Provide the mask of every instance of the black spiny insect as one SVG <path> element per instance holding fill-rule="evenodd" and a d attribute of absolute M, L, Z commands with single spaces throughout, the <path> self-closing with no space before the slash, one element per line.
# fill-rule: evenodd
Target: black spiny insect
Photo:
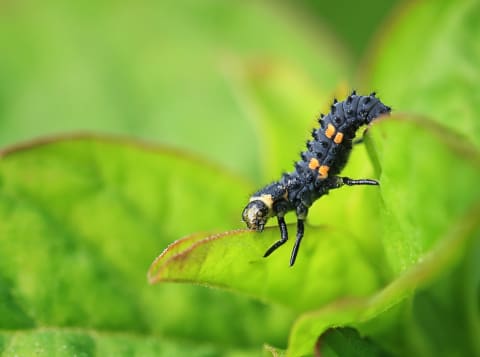
<path fill-rule="evenodd" d="M 327 194 L 329 190 L 338 188 L 344 185 L 378 185 L 378 181 L 371 179 L 355 179 L 337 176 L 345 166 L 352 148 L 352 141 L 359 127 L 369 123 L 383 114 L 388 114 L 391 109 L 375 97 L 375 93 L 365 96 L 357 95 L 354 90 L 345 101 L 340 102 L 334 101 L 328 114 L 319 119 L 320 127 L 312 131 L 313 140 L 307 142 L 307 150 L 301 153 L 301 160 L 295 163 L 295 171 L 283 175 L 279 181 L 270 184 L 253 194 L 248 204 L 243 211 L 242 217 L 249 228 L 261 232 L 270 217 L 277 216 L 281 237 L 264 253 L 265 258 L 288 240 L 288 233 L 284 215 L 290 211 L 295 211 L 297 216 L 297 231 L 295 244 L 290 259 L 290 267 L 294 264 L 304 232 L 304 221 L 307 216 L 309 207 L 320 197 Z"/>

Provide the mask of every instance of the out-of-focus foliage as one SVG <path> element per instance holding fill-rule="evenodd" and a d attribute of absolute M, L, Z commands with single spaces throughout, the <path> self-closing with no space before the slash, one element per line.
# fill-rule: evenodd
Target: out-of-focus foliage
<path fill-rule="evenodd" d="M 259 149 L 250 120 L 253 114 L 245 104 L 236 79 L 243 74 L 265 78 L 281 86 L 298 83 L 288 94 L 292 97 L 303 97 L 306 86 L 315 88 L 316 99 L 328 97 L 332 89 L 349 75 L 346 55 L 334 38 L 313 26 L 307 26 L 294 7 L 281 7 L 265 2 L 240 2 L 177 0 L 122 2 L 107 1 L 93 2 L 65 2 L 52 0 L 40 3 L 28 0 L 5 2 L 0 6 L 0 142 L 5 145 L 43 134 L 83 129 L 132 135 L 194 151 L 221 163 L 228 168 L 254 176 L 259 169 L 256 159 Z M 294 104 L 301 109 L 301 118 L 310 118 L 322 103 L 318 99 Z M 271 72 L 272 66 L 287 68 L 282 72 Z"/>
<path fill-rule="evenodd" d="M 354 62 L 356 62 L 364 56 L 367 49 L 366 46 L 371 40 L 372 35 L 382 33 L 379 30 L 379 25 L 386 20 L 386 14 L 390 14 L 390 17 L 395 18 L 398 16 L 398 9 L 394 6 L 402 1 L 391 0 L 373 1 L 363 1 L 337 0 L 334 2 L 330 2 L 322 0 L 303 0 L 305 9 L 313 15 L 318 16 L 327 27 L 332 29 L 337 37 L 348 45 L 351 50 Z"/>
<path fill-rule="evenodd" d="M 324 3 L 311 0 L 302 3 L 201 1 L 69 2 L 50 0 L 40 4 L 30 1 L 6 2 L 0 6 L 0 160 L 0 355 L 32 355 L 247 356 L 264 354 L 297 356 L 480 355 L 480 246 L 479 133 L 478 118 L 480 58 L 476 39 L 480 38 L 480 8 L 475 0 L 410 2 L 385 14 L 392 2 Z M 394 108 L 394 116 L 371 125 L 364 145 L 356 146 L 345 172 L 346 176 L 379 178 L 381 187 L 350 187 L 333 192 L 312 206 L 303 246 L 294 268 L 287 267 L 291 241 L 266 260 L 261 254 L 279 236 L 276 226 L 258 234 L 241 229 L 240 214 L 251 192 L 292 167 L 320 112 L 326 112 L 333 97 L 342 98 L 358 82 L 362 91 L 376 90 L 383 101 Z M 102 135 L 67 135 L 16 144 L 36 136 L 84 129 L 129 136 L 163 144 L 159 146 Z M 146 271 L 156 255 L 169 246 L 151 265 L 148 278 L 159 285 L 147 285 Z M 364 65 L 355 67 L 360 52 L 365 56 Z M 365 42 L 376 28 L 375 42 Z"/>
<path fill-rule="evenodd" d="M 455 2 L 445 1 L 440 4 L 428 1 L 413 5 L 402 16 L 398 25 L 391 28 L 387 36 L 380 39 L 368 66 L 365 67 L 365 77 L 373 87 L 380 88 L 385 99 L 392 103 L 398 110 L 428 117 L 446 126 L 480 147 L 480 102 L 479 79 L 480 47 L 476 45 L 480 32 L 480 5 L 477 0 Z"/>
<path fill-rule="evenodd" d="M 242 297 L 227 296 L 216 291 L 176 285 L 153 288 L 146 284 L 146 270 L 155 253 L 170 243 L 174 238 L 195 230 L 224 229 L 238 222 L 235 202 L 241 201 L 248 191 L 242 181 L 199 160 L 170 150 L 139 145 L 123 140 L 89 137 L 77 137 L 35 145 L 6 153 L 1 160 L 0 234 L 2 245 L 0 256 L 2 314 L 0 322 L 9 351 L 16 351 L 16 343 L 24 344 L 11 330 L 36 329 L 42 334 L 25 334 L 26 339 L 44 336 L 43 328 L 54 328 L 60 339 L 72 328 L 84 329 L 83 333 L 72 335 L 100 344 L 104 335 L 92 336 L 95 331 L 111 334 L 127 333 L 133 338 L 138 333 L 147 341 L 155 334 L 201 342 L 209 341 L 232 348 L 250 346 L 271 339 L 281 341 L 292 316 L 282 309 L 263 306 Z M 234 316 L 237 323 L 231 330 L 224 327 L 223 316 Z M 53 352 L 46 348 L 46 356 Z"/>

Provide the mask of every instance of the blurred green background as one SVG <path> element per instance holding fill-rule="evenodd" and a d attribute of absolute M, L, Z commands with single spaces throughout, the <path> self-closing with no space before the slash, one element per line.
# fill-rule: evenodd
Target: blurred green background
<path fill-rule="evenodd" d="M 477 0 L 445 1 L 272 1 L 168 0 L 112 1 L 7 0 L 0 3 L 0 355 L 244 356 L 259 356 L 265 342 L 267 355 L 311 355 L 315 341 L 321 341 L 326 356 L 349 355 L 362 350 L 361 356 L 383 355 L 383 348 L 395 355 L 480 355 L 480 318 L 478 300 L 480 281 L 480 193 L 477 182 L 480 165 L 479 84 L 480 5 Z M 393 118 L 373 124 L 365 144 L 355 147 L 344 175 L 379 178 L 381 187 L 338 190 L 319 201 L 310 211 L 308 228 L 300 258 L 293 270 L 287 267 L 288 247 L 265 260 L 260 255 L 279 236 L 276 227 L 259 235 L 248 232 L 208 236 L 243 226 L 239 215 L 251 192 L 292 168 L 320 112 L 327 112 L 334 97 L 341 99 L 355 87 L 362 95 L 376 90 L 383 102 L 393 107 Z M 148 286 L 145 275 L 152 261 L 173 241 L 186 237 L 170 247 L 155 267 L 162 284 Z M 333 325 L 356 328 L 330 332 Z M 201 284 L 229 290 L 208 289 Z"/>
<path fill-rule="evenodd" d="M 44 135 L 82 130 L 126 135 L 173 146 L 199 154 L 236 172 L 258 179 L 261 171 L 256 140 L 255 128 L 248 119 L 255 110 L 245 99 L 244 81 L 264 75 L 266 81 L 277 81 L 272 85 L 283 86 L 294 80 L 291 87 L 278 89 L 289 93 L 284 99 L 295 105 L 301 101 L 305 118 L 313 120 L 339 86 L 355 85 L 353 75 L 379 26 L 393 7 L 394 1 L 337 2 L 317 1 L 278 2 L 272 1 L 168 1 L 48 1 L 42 4 L 28 1 L 2 1 L 0 17 L 0 145 L 4 146 Z M 315 98 L 302 99 L 312 88 L 319 93 Z M 288 163 L 302 146 L 298 146 Z"/>

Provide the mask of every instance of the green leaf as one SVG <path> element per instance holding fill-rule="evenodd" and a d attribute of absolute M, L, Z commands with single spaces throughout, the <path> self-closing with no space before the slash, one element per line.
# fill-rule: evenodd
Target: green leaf
<path fill-rule="evenodd" d="M 65 327 L 138 334 L 174 336 L 181 339 L 242 347 L 260 346 L 264 341 L 281 345 L 285 338 L 287 326 L 291 321 L 291 313 L 279 307 L 268 307 L 241 296 L 233 296 L 210 289 L 190 286 L 166 285 L 154 288 L 148 285 L 145 274 L 154 254 L 176 238 L 194 230 L 216 230 L 238 225 L 240 218 L 238 203 L 247 195 L 249 188 L 242 180 L 206 162 L 172 150 L 119 139 L 84 136 L 75 136 L 33 143 L 2 151 L 0 157 L 0 308 L 0 328 L 9 332 L 27 328 L 48 327 L 58 331 Z M 226 316 L 235 323 L 226 328 Z"/>
<path fill-rule="evenodd" d="M 457 161 L 465 158 L 471 161 L 473 166 L 477 165 L 480 128 L 477 118 L 480 114 L 477 110 L 478 94 L 475 78 L 479 76 L 480 55 L 476 39 L 480 33 L 480 24 L 474 15 L 480 10 L 478 2 L 467 0 L 442 2 L 441 6 L 435 1 L 414 2 L 397 13 L 396 21 L 390 23 L 376 47 L 369 70 L 371 86 L 379 89 L 389 105 L 402 112 L 410 112 L 440 123 L 441 127 L 424 120 L 415 120 L 420 132 L 430 130 L 431 135 L 440 136 L 445 144 L 436 151 L 430 146 L 431 139 L 414 134 L 410 135 L 406 130 L 413 131 L 405 126 L 401 135 L 390 134 L 385 144 L 373 151 L 379 155 L 399 157 L 404 153 L 403 159 L 377 163 L 377 170 L 388 171 L 382 181 L 395 180 L 389 187 L 382 185 L 382 194 L 387 205 L 391 203 L 396 207 L 386 219 L 385 227 L 396 227 L 386 232 L 391 243 L 387 247 L 389 256 L 398 255 L 399 249 L 401 258 L 392 263 L 399 270 L 406 268 L 417 259 L 419 254 L 433 245 L 440 232 L 450 225 L 451 218 L 459 215 L 464 205 L 477 197 L 471 194 L 478 191 L 473 185 L 456 184 L 451 178 L 453 174 L 465 179 L 457 168 Z M 454 189 L 458 196 L 454 201 L 450 195 L 444 195 Z M 455 155 L 443 154 L 447 147 L 455 151 Z M 402 235 L 408 237 L 407 241 L 398 242 L 397 238 Z M 398 186 L 408 178 L 408 185 Z M 441 174 L 437 167 L 445 168 Z M 449 133 L 443 127 L 453 129 Z M 416 167 L 409 166 L 412 161 Z M 472 142 L 478 149 L 471 147 Z M 380 168 L 380 164 L 389 166 Z"/>
<path fill-rule="evenodd" d="M 468 209 L 480 199 L 477 180 L 480 169 L 480 154 L 468 141 L 439 125 L 421 118 L 395 118 L 381 122 L 372 131 L 374 148 L 380 169 L 381 192 L 385 207 L 382 211 L 382 221 L 384 229 L 384 244 L 389 262 L 397 273 L 415 264 L 438 243 L 443 234 L 462 217 Z"/>
<path fill-rule="evenodd" d="M 480 169 L 480 155 L 472 145 L 458 139 L 457 135 L 431 121 L 395 117 L 382 120 L 371 128 L 369 142 L 379 174 L 383 207 L 377 223 L 383 231 L 383 238 L 376 243 L 383 248 L 386 255 L 385 265 L 380 264 L 362 250 L 356 239 L 339 227 L 325 228 L 307 227 L 307 232 L 298 261 L 293 268 L 287 267 L 291 243 L 284 246 L 267 259 L 261 258 L 262 254 L 278 236 L 278 228 L 271 228 L 260 234 L 242 230 L 211 236 L 197 235 L 178 242 L 170 247 L 153 263 L 149 275 L 151 281 L 185 281 L 237 290 L 270 302 L 279 303 L 299 312 L 320 308 L 316 311 L 307 313 L 296 322 L 289 341 L 289 355 L 301 355 L 311 352 L 318 335 L 331 326 L 358 324 L 371 320 L 410 296 L 414 290 L 425 286 L 445 273 L 462 258 L 478 226 L 478 213 L 480 209 L 480 192 L 476 189 L 478 173 Z M 444 175 L 444 162 L 448 162 L 449 175 Z M 388 275 L 387 286 L 381 290 L 382 281 Z M 455 191 L 447 189 L 454 184 Z"/>
<path fill-rule="evenodd" d="M 225 348 L 204 344 L 193 344 L 183 341 L 176 341 L 164 338 L 138 335 L 131 335 L 120 333 L 107 333 L 88 330 L 50 329 L 37 329 L 39 330 L 18 331 L 14 333 L 8 332 L 0 333 L 0 355 L 5 356 L 37 356 L 41 357 L 56 356 L 143 356 L 196 356 L 200 357 L 223 356 L 235 357 L 258 356 L 258 351 L 241 350 L 230 348 Z"/>
<path fill-rule="evenodd" d="M 441 1 L 430 0 L 410 3 L 401 11 L 397 11 L 395 21 L 391 21 L 383 32 L 381 39 L 375 47 L 364 82 L 379 91 L 386 102 L 396 110 L 426 116 L 448 127 L 472 141 L 478 148 L 480 144 L 480 115 L 478 82 L 480 78 L 480 53 L 478 45 L 480 34 L 480 22 L 478 18 L 480 4 L 477 0 Z"/>
<path fill-rule="evenodd" d="M 477 188 L 480 168 L 480 155 L 473 146 L 464 141 L 458 140 L 458 136 L 432 122 L 422 119 L 393 118 L 380 121 L 369 130 L 372 137 L 371 144 L 380 172 L 381 191 L 384 207 L 379 221 L 383 228 L 383 244 L 389 266 L 394 273 L 389 284 L 384 288 L 369 298 L 346 301 L 339 300 L 316 311 L 307 313 L 297 320 L 291 333 L 288 352 L 290 356 L 310 353 L 319 333 L 332 326 L 343 326 L 365 324 L 370 321 L 377 321 L 363 328 L 373 336 L 393 336 L 405 335 L 411 332 L 388 329 L 388 322 L 391 318 L 392 308 L 412 295 L 416 289 L 422 288 L 441 278 L 462 261 L 472 243 L 479 233 L 480 192 Z M 392 348 L 394 353 L 401 351 L 406 354 L 421 355 L 418 349 L 409 350 L 397 341 Z M 477 316 L 472 323 L 465 320 L 459 324 L 466 331 L 470 331 L 472 325 L 480 323 Z M 475 349 L 467 332 L 463 342 L 456 341 L 456 345 L 466 343 L 465 350 Z M 468 301 L 478 295 L 478 291 L 470 291 L 465 296 Z M 448 163 L 448 175 L 445 175 L 445 163 Z M 469 269 L 478 270 L 478 262 Z M 476 279 L 474 285 L 479 283 L 478 274 Z M 463 272 L 469 276 L 473 272 Z M 402 318 L 409 319 L 408 315 Z"/>
<path fill-rule="evenodd" d="M 438 279 L 439 275 L 447 273 L 449 268 L 460 261 L 479 234 L 478 219 L 478 213 L 480 205 L 476 205 L 444 238 L 444 242 L 439 247 L 423 258 L 422 262 L 408 270 L 383 289 L 369 298 L 352 300 L 337 301 L 316 311 L 309 312 L 300 317 L 296 322 L 291 333 L 288 353 L 295 356 L 310 353 L 319 333 L 326 330 L 332 326 L 342 326 L 355 325 L 359 327 L 371 336 L 378 339 L 378 343 L 385 344 L 386 336 L 394 342 L 387 346 L 395 353 L 406 354 L 422 355 L 418 349 L 413 348 L 413 351 L 408 351 L 409 338 L 416 332 L 409 323 L 417 317 L 412 314 L 411 308 L 403 307 L 403 314 L 398 313 L 396 305 L 433 280 Z M 472 298 L 478 297 L 478 292 L 469 291 L 465 296 L 474 315 L 470 315 L 470 319 L 458 321 L 454 328 L 464 331 L 462 338 L 451 342 L 455 347 L 461 346 L 466 352 L 470 349 L 478 351 L 478 342 L 473 337 L 479 330 L 479 321 L 478 308 L 472 307 Z M 444 317 L 445 321 L 438 315 L 430 316 L 436 324 L 442 326 L 449 322 L 449 316 Z M 392 320 L 397 321 L 401 328 L 396 329 L 392 328 Z M 478 286 L 478 272 L 474 282 L 470 286 Z M 437 344 L 437 348 L 441 341 L 430 340 L 430 343 Z M 477 243 L 474 256 L 478 256 L 479 248 Z M 474 264 L 478 271 L 478 259 Z"/>
<path fill-rule="evenodd" d="M 342 296 L 365 296 L 379 288 L 379 279 L 376 275 L 373 264 L 348 233 L 340 229 L 308 227 L 297 262 L 293 268 L 289 267 L 289 258 L 293 242 L 288 243 L 266 259 L 261 256 L 274 241 L 279 239 L 278 228 L 267 228 L 261 235 L 244 229 L 211 236 L 198 236 L 188 237 L 170 246 L 152 265 L 149 272 L 150 282 L 175 281 L 192 282 L 204 285 L 227 288 L 242 292 L 268 302 L 278 303 L 298 312 L 310 310 Z M 295 228 L 290 225 L 289 229 Z"/>
<path fill-rule="evenodd" d="M 316 355 L 324 357 L 339 357 L 343 356 L 370 357 L 381 356 L 385 357 L 389 355 L 373 342 L 367 338 L 362 338 L 357 331 L 351 328 L 332 328 L 323 333 L 319 338 L 316 345 Z"/>

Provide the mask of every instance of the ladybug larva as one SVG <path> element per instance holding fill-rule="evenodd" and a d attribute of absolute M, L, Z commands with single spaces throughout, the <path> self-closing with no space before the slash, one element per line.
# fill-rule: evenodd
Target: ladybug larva
<path fill-rule="evenodd" d="M 380 116 L 389 113 L 391 108 L 385 105 L 372 93 L 367 96 L 357 95 L 354 90 L 345 100 L 340 102 L 334 100 L 330 112 L 326 115 L 321 115 L 319 120 L 320 126 L 312 131 L 313 139 L 307 142 L 307 150 L 301 153 L 301 160 L 295 163 L 295 168 L 293 172 L 284 174 L 279 181 L 271 183 L 253 194 L 243 212 L 242 217 L 248 228 L 262 232 L 267 221 L 270 217 L 277 217 L 281 238 L 277 241 L 265 252 L 264 257 L 268 256 L 288 240 L 288 232 L 284 217 L 287 212 L 295 211 L 297 218 L 297 230 L 296 239 L 290 260 L 290 267 L 294 264 L 304 232 L 304 222 L 307 216 L 309 207 L 318 199 L 333 189 L 339 188 L 345 185 L 351 186 L 358 185 L 379 185 L 378 181 L 371 179 L 354 179 L 338 176 L 348 159 L 356 132 L 363 125 L 368 124 Z"/>

